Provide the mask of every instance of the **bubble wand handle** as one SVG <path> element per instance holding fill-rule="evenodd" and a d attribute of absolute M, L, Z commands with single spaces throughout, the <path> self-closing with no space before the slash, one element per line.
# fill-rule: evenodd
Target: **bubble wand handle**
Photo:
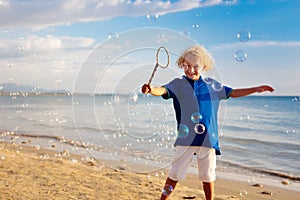
<path fill-rule="evenodd" d="M 156 72 L 158 67 L 165 68 L 167 68 L 170 62 L 170 57 L 167 49 L 163 46 L 159 47 L 156 53 L 156 64 L 152 73 L 148 82 L 148 85 L 150 85 L 154 76 L 154 75 Z M 165 53 L 166 51 L 167 57 L 167 63 L 168 64 L 164 65 L 159 64 L 159 54 L 161 49 L 164 49 Z"/>
<path fill-rule="evenodd" d="M 156 72 L 159 65 L 158 64 L 157 62 L 152 73 L 148 82 L 148 85 L 150 85 L 154 76 L 155 72 Z"/>

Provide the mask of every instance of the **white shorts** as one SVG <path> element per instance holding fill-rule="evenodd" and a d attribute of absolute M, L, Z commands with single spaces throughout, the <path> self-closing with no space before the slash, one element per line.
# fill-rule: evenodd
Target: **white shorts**
<path fill-rule="evenodd" d="M 216 157 L 215 150 L 214 148 L 210 148 L 197 146 L 176 146 L 176 149 L 174 157 L 171 165 L 171 169 L 169 174 L 169 178 L 175 181 L 184 180 L 186 176 L 187 170 L 190 165 L 192 161 L 193 155 L 196 154 L 197 158 L 198 168 L 198 172 L 199 180 L 203 181 L 204 182 L 212 182 L 216 180 L 216 175 L 215 171 L 216 167 Z"/>

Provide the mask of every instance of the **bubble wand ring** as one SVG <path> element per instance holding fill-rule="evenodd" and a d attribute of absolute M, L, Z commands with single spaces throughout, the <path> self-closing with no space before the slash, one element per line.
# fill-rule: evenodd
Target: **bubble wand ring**
<path fill-rule="evenodd" d="M 156 63 L 154 69 L 148 82 L 148 85 L 150 85 L 150 83 L 151 83 L 155 73 L 156 72 L 158 67 L 165 68 L 167 68 L 170 62 L 170 59 L 168 51 L 164 46 L 160 46 L 162 47 L 159 47 L 156 53 Z M 159 64 L 159 54 L 161 49 L 164 49 L 165 53 L 166 52 L 168 60 L 167 58 L 167 63 L 168 64 L 164 65 Z"/>

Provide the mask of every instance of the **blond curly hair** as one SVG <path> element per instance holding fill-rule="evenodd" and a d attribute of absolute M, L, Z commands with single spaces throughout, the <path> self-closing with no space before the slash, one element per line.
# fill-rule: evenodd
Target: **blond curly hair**
<path fill-rule="evenodd" d="M 185 50 L 177 60 L 176 63 L 178 66 L 179 67 L 181 68 L 182 63 L 186 62 L 185 61 L 185 57 L 189 54 L 191 54 L 198 57 L 200 61 L 201 65 L 205 66 L 204 71 L 208 71 L 212 69 L 213 69 L 214 63 L 214 61 L 212 57 L 208 51 L 203 47 L 199 45 L 193 45 Z"/>

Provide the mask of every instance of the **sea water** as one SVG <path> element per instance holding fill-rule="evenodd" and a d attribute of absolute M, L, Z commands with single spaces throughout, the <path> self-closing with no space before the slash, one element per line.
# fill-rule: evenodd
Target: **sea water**
<path fill-rule="evenodd" d="M 74 95 L 0 95 L 0 127 L 2 140 L 45 148 L 60 151 L 67 149 L 73 153 L 86 154 L 109 165 L 122 166 L 130 170 L 140 172 L 145 170 L 134 166 L 153 166 L 154 170 L 168 168 L 174 152 L 173 144 L 177 136 L 175 116 L 171 100 L 164 100 L 160 97 L 156 97 L 134 93 L 129 95 L 117 94 L 89 95 L 80 94 Z M 218 170 L 236 172 L 245 170 L 249 172 L 288 178 L 299 181 L 300 175 L 300 162 L 299 158 L 300 142 L 300 98 L 296 96 L 249 96 L 241 98 L 224 100 L 221 105 L 219 113 L 219 136 L 222 155 L 218 159 Z"/>

